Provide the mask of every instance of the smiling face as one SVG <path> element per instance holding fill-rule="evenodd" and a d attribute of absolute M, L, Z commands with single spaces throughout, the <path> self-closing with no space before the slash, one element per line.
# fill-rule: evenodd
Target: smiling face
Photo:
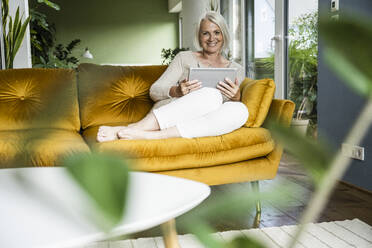
<path fill-rule="evenodd" d="M 222 32 L 219 26 L 212 22 L 208 20 L 203 20 L 200 25 L 199 38 L 199 42 L 204 52 L 211 54 L 216 53 L 221 53 L 223 44 L 223 37 Z"/>

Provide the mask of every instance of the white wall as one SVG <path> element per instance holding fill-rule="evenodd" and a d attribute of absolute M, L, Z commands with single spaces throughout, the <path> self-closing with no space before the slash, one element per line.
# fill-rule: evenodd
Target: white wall
<path fill-rule="evenodd" d="M 30 34 L 29 25 L 26 30 L 25 36 L 21 46 L 16 55 L 14 62 L 14 68 L 32 68 L 31 51 Z M 12 0 L 10 1 L 9 2 L 9 14 L 13 17 L 15 16 L 16 10 L 19 5 L 20 8 L 20 14 L 24 13 L 23 21 L 29 16 L 28 0 Z"/>
<path fill-rule="evenodd" d="M 292 24 L 295 19 L 299 16 L 304 14 L 313 12 L 317 10 L 318 8 L 318 0 L 289 0 L 289 24 Z"/>
<path fill-rule="evenodd" d="M 207 5 L 208 2 L 209 4 L 209 0 L 186 0 L 182 2 L 182 10 L 180 14 L 180 16 L 182 19 L 182 46 L 185 48 L 190 48 L 191 50 L 195 50 L 195 48 L 193 44 L 195 33 L 196 26 L 199 19 L 203 12 L 205 12 Z"/>
<path fill-rule="evenodd" d="M 177 13 L 181 11 L 182 9 L 182 0 L 168 0 L 168 8 L 170 13 Z"/>

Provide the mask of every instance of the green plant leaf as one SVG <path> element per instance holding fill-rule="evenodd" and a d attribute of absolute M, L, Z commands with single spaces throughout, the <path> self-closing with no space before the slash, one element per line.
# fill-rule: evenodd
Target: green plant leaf
<path fill-rule="evenodd" d="M 19 10 L 19 6 L 16 11 L 16 14 L 14 20 L 14 26 L 13 24 L 14 28 L 12 29 L 14 29 L 13 34 L 16 35 L 17 35 L 18 31 L 19 31 L 20 21 Z"/>
<path fill-rule="evenodd" d="M 237 237 L 229 242 L 225 243 L 215 238 L 211 234 L 216 232 L 204 222 L 195 219 L 190 221 L 186 224 L 187 231 L 194 234 L 203 245 L 208 248 L 265 248 L 265 246 L 253 239 L 245 236 L 241 236 Z"/>
<path fill-rule="evenodd" d="M 59 5 L 48 0 L 38 0 L 38 3 L 42 3 L 58 11 L 60 10 L 60 6 Z"/>
<path fill-rule="evenodd" d="M 333 69 L 343 77 L 344 77 L 353 90 L 365 96 L 372 97 L 372 48 L 371 44 L 372 36 L 372 31 L 371 20 L 364 20 L 361 18 L 350 18 L 349 16 L 345 15 L 337 21 L 329 21 L 321 18 L 320 26 L 321 36 L 326 45 L 326 58 Z"/>
<path fill-rule="evenodd" d="M 271 189 L 265 188 L 260 192 L 251 191 L 247 188 L 248 192 L 239 187 L 234 190 L 220 194 L 215 198 L 209 199 L 207 205 L 203 205 L 194 210 L 179 217 L 177 223 L 179 228 L 192 232 L 191 223 L 195 225 L 194 223 L 202 221 L 210 223 L 222 218 L 236 219 L 237 220 L 242 218 L 242 214 L 247 214 L 252 210 L 253 210 L 258 200 L 264 199 L 278 207 L 286 208 L 288 199 L 294 196 L 300 198 L 304 195 L 302 191 L 294 188 L 287 184 L 280 184 Z M 256 216 L 251 216 L 253 224 Z"/>
<path fill-rule="evenodd" d="M 224 243 L 218 240 L 211 235 L 211 234 L 215 232 L 215 231 L 206 224 L 204 222 L 193 220 L 195 221 L 188 222 L 186 228 L 187 228 L 189 232 L 193 233 L 205 247 L 212 248 L 225 248 Z"/>
<path fill-rule="evenodd" d="M 26 30 L 27 27 L 29 23 L 31 17 L 29 16 L 21 26 L 20 24 L 20 29 L 18 34 L 15 38 L 14 51 L 14 56 L 17 53 L 22 43 Z"/>
<path fill-rule="evenodd" d="M 3 28 L 7 31 L 3 33 L 4 42 L 5 50 L 5 56 L 6 68 L 13 68 L 13 62 L 16 55 L 23 40 L 28 23 L 30 22 L 31 16 L 29 16 L 23 24 L 22 21 L 23 15 L 20 15 L 20 8 L 18 7 L 13 20 L 12 16 L 7 15 L 8 2 L 3 0 L 2 2 L 3 8 Z M 6 25 L 8 25 L 8 29 L 5 29 Z"/>
<path fill-rule="evenodd" d="M 129 176 L 129 171 L 127 163 L 123 159 L 110 155 L 94 154 L 85 154 L 75 155 L 69 158 L 65 161 L 65 165 L 70 173 L 94 201 L 106 219 L 105 223 L 100 223 L 104 229 L 108 230 L 120 221 L 123 217 L 127 192 Z"/>
<path fill-rule="evenodd" d="M 368 97 L 372 97 L 372 78 L 369 78 L 368 75 L 362 72 L 360 67 L 358 67 L 344 56 L 340 51 L 330 47 L 325 50 L 325 60 L 338 75 L 344 77 L 344 82 L 352 89 L 359 94 Z M 372 67 L 372 62 L 371 65 Z"/>
<path fill-rule="evenodd" d="M 9 11 L 9 0 L 2 0 L 2 15 L 3 21 L 2 19 L 3 27 L 5 27 L 6 21 L 7 17 L 8 19 Z M 3 30 L 5 30 L 4 28 Z"/>
<path fill-rule="evenodd" d="M 230 248 L 265 248 L 265 246 L 259 242 L 251 238 L 244 236 L 240 236 L 227 243 L 225 247 Z"/>
<path fill-rule="evenodd" d="M 282 143 L 287 150 L 296 157 L 299 161 L 305 168 L 309 172 L 316 184 L 318 184 L 322 180 L 323 176 L 335 154 L 335 152 L 331 150 L 330 146 L 323 143 L 320 140 L 316 141 L 305 137 L 301 134 L 292 128 L 285 127 L 275 122 L 269 122 L 268 126 L 272 133 L 274 137 Z"/>

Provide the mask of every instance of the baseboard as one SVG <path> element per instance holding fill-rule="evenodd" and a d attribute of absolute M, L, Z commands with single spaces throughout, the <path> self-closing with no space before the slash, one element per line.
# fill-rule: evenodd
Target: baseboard
<path fill-rule="evenodd" d="M 345 181 L 341 180 L 339 180 L 339 182 L 348 186 L 356 189 L 365 193 L 372 195 L 372 191 L 369 190 L 355 185 Z"/>

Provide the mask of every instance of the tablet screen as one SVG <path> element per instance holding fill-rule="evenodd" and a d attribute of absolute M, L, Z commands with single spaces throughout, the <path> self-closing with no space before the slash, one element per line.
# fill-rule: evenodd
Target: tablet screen
<path fill-rule="evenodd" d="M 222 81 L 226 78 L 230 78 L 229 79 L 234 82 L 237 75 L 237 68 L 190 68 L 189 75 L 189 81 L 195 80 L 195 79 L 201 82 L 203 87 L 207 87 L 216 88 L 218 82 Z"/>

